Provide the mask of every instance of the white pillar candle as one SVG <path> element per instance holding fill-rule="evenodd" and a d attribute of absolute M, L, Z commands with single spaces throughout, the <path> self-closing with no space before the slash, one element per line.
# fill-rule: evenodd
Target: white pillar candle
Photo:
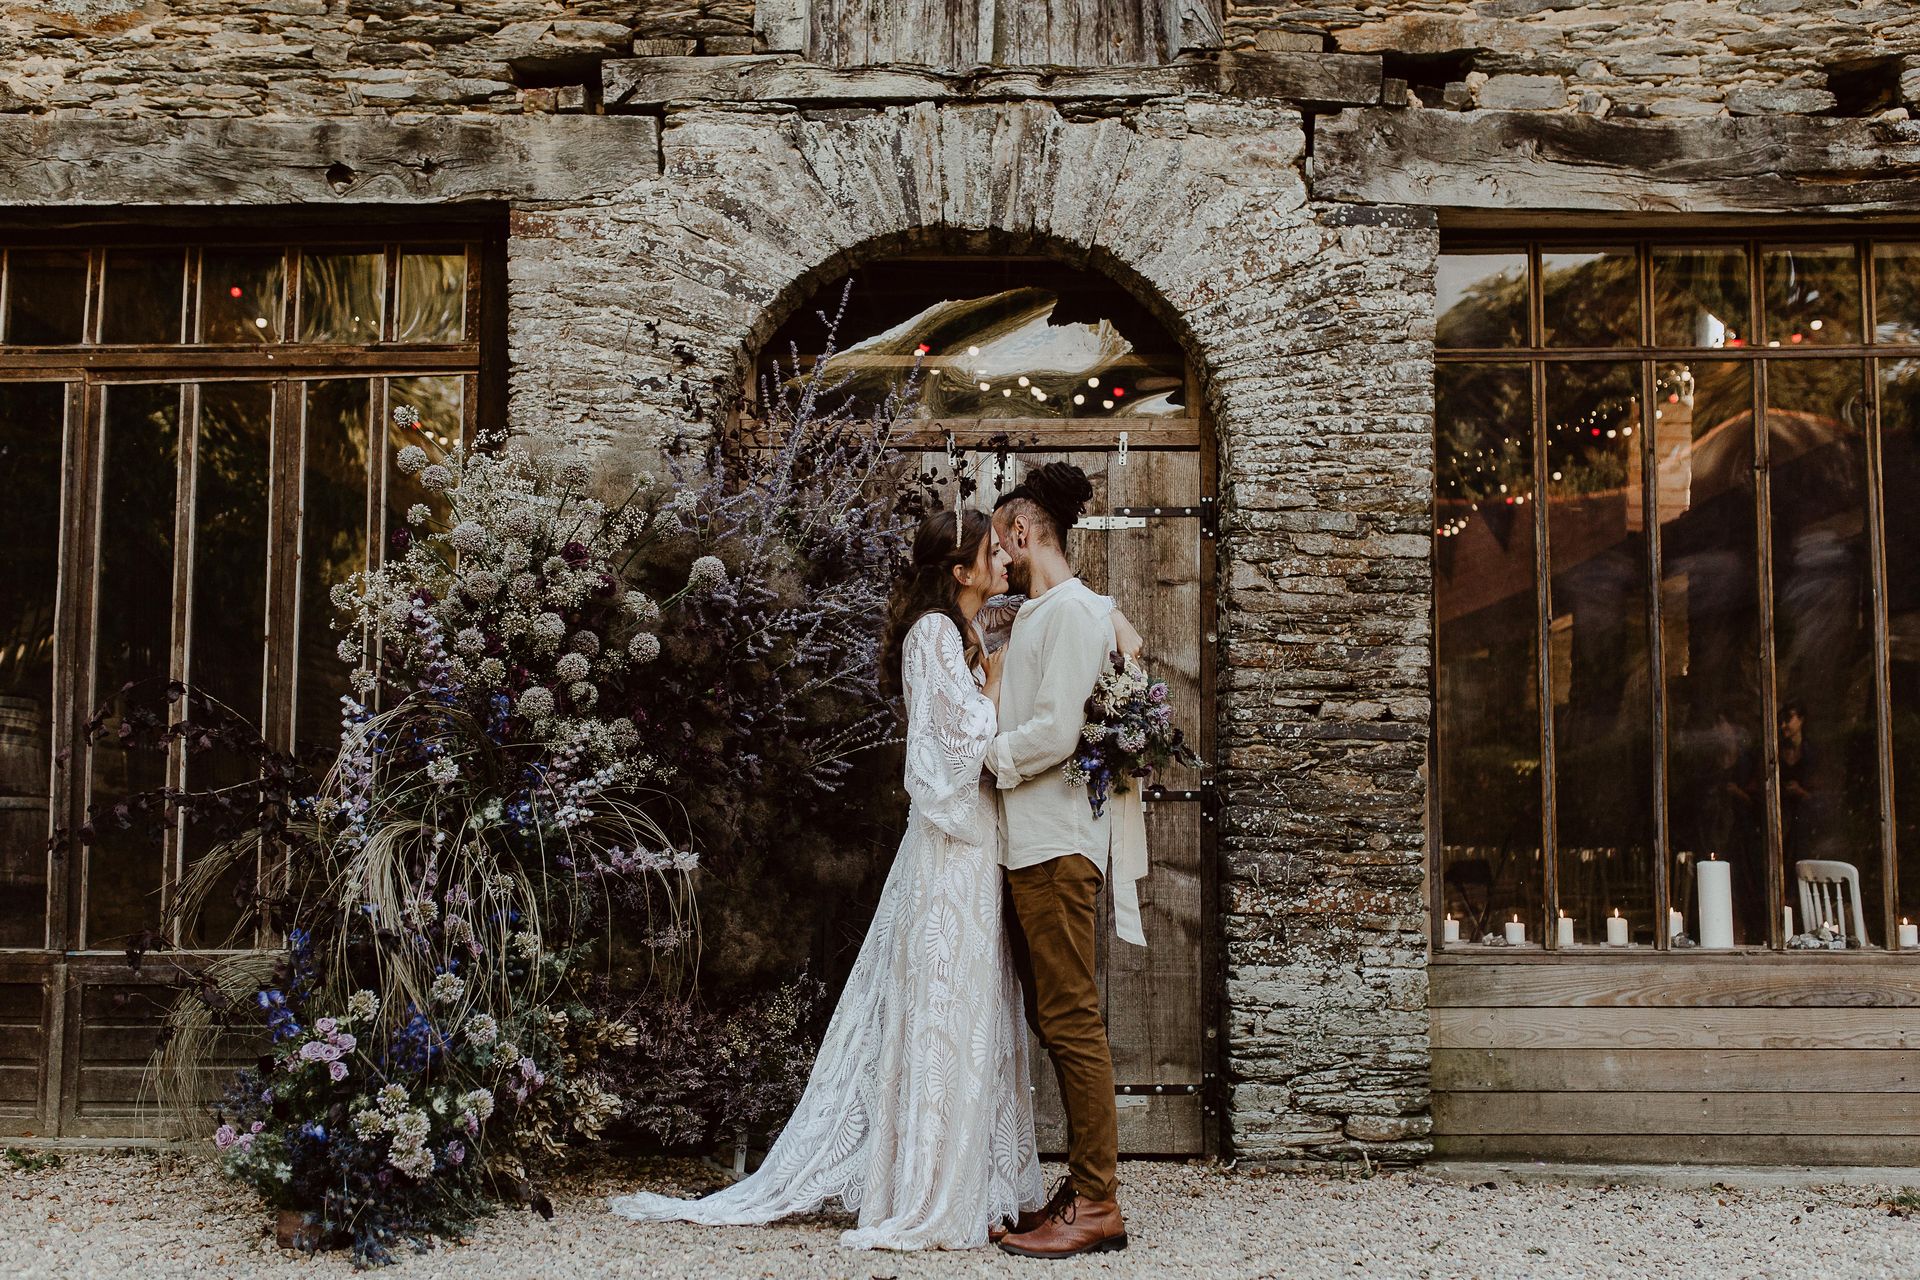
<path fill-rule="evenodd" d="M 1679 937 L 1684 931 L 1684 923 L 1682 914 L 1679 910 L 1670 908 L 1668 914 L 1668 921 L 1669 937 Z"/>
<path fill-rule="evenodd" d="M 1629 944 L 1629 925 L 1617 908 L 1612 917 L 1607 919 L 1607 943 L 1611 946 L 1625 946 Z"/>
<path fill-rule="evenodd" d="M 1903 949 L 1912 949 L 1920 945 L 1920 927 L 1911 923 L 1904 917 L 1898 929 L 1899 946 Z"/>
<path fill-rule="evenodd" d="M 1788 939 L 1795 937 L 1795 925 L 1792 905 L 1783 906 L 1783 936 Z"/>
<path fill-rule="evenodd" d="M 1443 919 L 1443 932 L 1442 937 L 1443 943 L 1458 943 L 1460 939 L 1460 922 L 1449 914 Z"/>
<path fill-rule="evenodd" d="M 1574 946 L 1574 921 L 1563 911 L 1559 914 L 1556 924 L 1556 947 L 1561 948 L 1568 948 Z"/>
<path fill-rule="evenodd" d="M 1517 916 L 1513 920 L 1505 923 L 1504 927 L 1506 943 L 1517 945 L 1526 942 L 1526 927 Z"/>
<path fill-rule="evenodd" d="M 1711 856 L 1708 860 L 1696 864 L 1699 922 L 1699 943 L 1702 948 L 1727 949 L 1734 945 L 1730 865 Z"/>

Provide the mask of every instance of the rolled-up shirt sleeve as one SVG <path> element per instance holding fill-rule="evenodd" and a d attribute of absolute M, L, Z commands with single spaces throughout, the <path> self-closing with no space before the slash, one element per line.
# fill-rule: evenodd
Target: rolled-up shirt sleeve
<path fill-rule="evenodd" d="M 1044 667 L 1031 718 L 992 739 L 985 760 L 1001 790 L 1008 790 L 1065 762 L 1074 753 L 1086 720 L 1085 704 L 1111 652 L 1112 624 L 1107 614 L 1077 605 L 1063 610 L 1052 621 L 1052 632 L 1041 654 Z"/>

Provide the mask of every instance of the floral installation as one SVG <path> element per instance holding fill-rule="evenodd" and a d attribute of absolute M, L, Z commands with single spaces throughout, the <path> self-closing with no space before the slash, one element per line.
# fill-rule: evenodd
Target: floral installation
<path fill-rule="evenodd" d="M 1101 816 L 1109 796 L 1127 794 L 1131 779 L 1146 787 L 1155 771 L 1175 764 L 1199 768 L 1200 758 L 1186 743 L 1183 732 L 1173 721 L 1174 712 L 1166 682 L 1149 677 L 1137 661 L 1112 653 L 1086 704 L 1087 719 L 1077 751 L 1061 767 L 1070 785 L 1085 785 L 1094 817 Z"/>

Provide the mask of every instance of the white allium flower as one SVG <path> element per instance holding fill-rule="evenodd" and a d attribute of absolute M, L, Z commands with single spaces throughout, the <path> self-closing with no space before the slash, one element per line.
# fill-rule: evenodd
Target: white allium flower
<path fill-rule="evenodd" d="M 491 1044 L 497 1039 L 498 1031 L 497 1021 L 488 1014 L 476 1014 L 468 1019 L 464 1030 L 469 1042 L 478 1047 L 485 1047 Z"/>
<path fill-rule="evenodd" d="M 350 684 L 354 692 L 363 698 L 369 697 L 377 690 L 379 683 L 378 678 L 371 670 L 364 668 L 358 668 L 350 675 Z"/>
<path fill-rule="evenodd" d="M 377 1110 L 363 1110 L 353 1114 L 352 1123 L 356 1135 L 364 1141 L 384 1131 L 386 1127 L 386 1118 Z"/>
<path fill-rule="evenodd" d="M 540 686 L 533 686 L 522 692 L 515 705 L 515 712 L 527 720 L 542 720 L 552 715 L 555 705 L 553 695 L 550 690 Z"/>
<path fill-rule="evenodd" d="M 417 526 L 425 523 L 431 515 L 431 510 L 425 503 L 414 503 L 406 510 L 406 521 L 411 525 Z"/>
<path fill-rule="evenodd" d="M 396 459 L 396 464 L 400 471 L 409 475 L 418 474 L 429 466 L 430 461 L 424 449 L 417 445 L 408 445 L 400 450 Z"/>
<path fill-rule="evenodd" d="M 486 1089 L 475 1089 L 464 1094 L 458 1099 L 463 1110 L 470 1111 L 479 1119 L 483 1121 L 491 1117 L 493 1113 L 495 1102 L 493 1093 Z M 518 1051 L 514 1048 L 514 1057 L 518 1057 Z"/>
<path fill-rule="evenodd" d="M 394 1115 L 409 1102 L 409 1094 L 405 1086 L 391 1083 L 381 1087 L 376 1096 L 377 1105 L 383 1114 Z"/>
<path fill-rule="evenodd" d="M 477 656 L 486 650 L 486 636 L 477 628 L 469 627 L 459 630 L 454 641 L 454 647 L 457 652 L 469 656 Z"/>
<path fill-rule="evenodd" d="M 404 430 L 411 430 L 417 427 L 420 421 L 420 413 L 416 406 L 402 404 L 394 408 L 392 415 L 395 425 Z"/>
<path fill-rule="evenodd" d="M 640 732 L 632 720 L 623 717 L 612 722 L 610 732 L 613 742 L 620 751 L 630 751 L 639 745 Z"/>
<path fill-rule="evenodd" d="M 496 573 L 485 569 L 477 569 L 462 577 L 461 584 L 465 591 L 476 600 L 483 603 L 490 602 L 498 596 L 503 586 L 502 581 Z"/>
<path fill-rule="evenodd" d="M 433 492 L 440 492 L 449 489 L 453 483 L 453 473 L 442 464 L 432 464 L 422 470 L 418 478 L 421 486 Z"/>
<path fill-rule="evenodd" d="M 532 634 L 537 644 L 542 648 L 550 649 L 558 645 L 566 634 L 566 623 L 557 613 L 545 612 L 534 619 L 532 625 Z"/>
<path fill-rule="evenodd" d="M 591 468 L 583 459 L 573 458 L 562 464 L 557 473 L 557 478 L 564 487 L 577 489 L 585 487 L 591 480 Z"/>
<path fill-rule="evenodd" d="M 527 930 L 513 932 L 509 944 L 515 952 L 525 958 L 532 959 L 540 953 L 541 943 L 539 935 Z"/>
<path fill-rule="evenodd" d="M 643 592 L 628 592 L 622 601 L 623 607 L 628 615 L 636 621 L 644 625 L 658 620 L 661 615 L 659 604 Z"/>
<path fill-rule="evenodd" d="M 537 513 L 526 505 L 515 505 L 506 512 L 502 521 L 502 526 L 507 533 L 516 538 L 525 538 L 533 534 L 539 526 L 540 521 Z"/>
<path fill-rule="evenodd" d="M 510 589 L 515 597 L 522 600 L 530 599 L 537 594 L 539 586 L 537 578 L 533 574 L 524 572 L 517 575 L 512 582 Z"/>
<path fill-rule="evenodd" d="M 552 555 L 542 562 L 541 569 L 542 574 L 550 580 L 559 579 L 569 572 L 570 567 L 564 559 L 558 555 Z"/>
<path fill-rule="evenodd" d="M 411 621 L 413 605 L 411 600 L 402 599 L 388 602 L 383 611 L 383 619 L 387 626 L 395 630 L 406 628 Z"/>
<path fill-rule="evenodd" d="M 452 1003 L 458 1001 L 465 993 L 465 982 L 452 973 L 442 973 L 436 977 L 430 989 L 430 998 L 435 1003 Z"/>
<path fill-rule="evenodd" d="M 341 662 L 349 665 L 358 663 L 360 659 L 360 647 L 357 637 L 348 637 L 340 641 L 336 649 L 336 653 Z"/>
<path fill-rule="evenodd" d="M 376 1015 L 380 1007 L 379 997 L 371 990 L 363 989 L 355 992 L 349 999 L 347 1005 L 349 1016 L 357 1021 L 371 1018 Z"/>
<path fill-rule="evenodd" d="M 426 768 L 427 775 L 434 782 L 441 785 L 447 785 L 459 780 L 459 769 L 457 764 L 451 757 L 439 756 L 430 761 Z"/>
<path fill-rule="evenodd" d="M 486 550 L 491 542 L 491 537 L 485 527 L 477 521 L 468 519 L 459 522 L 450 533 L 450 540 L 456 549 L 466 554 L 478 554 Z"/>
<path fill-rule="evenodd" d="M 583 654 L 576 652 L 569 652 L 561 657 L 555 666 L 555 673 L 560 679 L 570 682 L 575 682 L 587 679 L 591 672 L 590 660 Z"/>
<path fill-rule="evenodd" d="M 491 686 L 496 686 L 503 682 L 506 676 L 506 667 L 502 660 L 495 658 L 487 658 L 478 663 L 477 674 L 482 683 Z"/>
<path fill-rule="evenodd" d="M 343 582 L 334 584 L 329 593 L 330 602 L 335 609 L 342 610 L 350 609 L 357 603 L 359 598 L 350 582 Z"/>
<path fill-rule="evenodd" d="M 707 555 L 697 558 L 691 567 L 689 578 L 689 588 L 698 591 L 711 591 L 723 586 L 728 582 L 728 575 L 725 563 L 715 556 Z"/>
<path fill-rule="evenodd" d="M 591 657 L 599 653 L 601 646 L 600 637 L 594 632 L 582 629 L 572 636 L 570 646 L 574 651 Z"/>
<path fill-rule="evenodd" d="M 402 1173 L 418 1181 L 423 1181 L 432 1175 L 434 1167 L 434 1156 L 420 1141 L 403 1141 L 397 1136 L 390 1149 L 388 1163 Z"/>
<path fill-rule="evenodd" d="M 577 681 L 568 686 L 568 696 L 577 707 L 583 709 L 590 707 L 597 701 L 597 689 L 592 683 L 585 681 Z"/>
<path fill-rule="evenodd" d="M 515 1043 L 509 1041 L 500 1043 L 495 1049 L 492 1063 L 497 1067 L 507 1067 L 517 1062 L 521 1055 L 519 1048 Z"/>
<path fill-rule="evenodd" d="M 628 654 L 635 662 L 643 664 L 649 663 L 657 659 L 661 652 L 661 644 L 657 635 L 645 632 L 638 632 L 628 642 Z"/>

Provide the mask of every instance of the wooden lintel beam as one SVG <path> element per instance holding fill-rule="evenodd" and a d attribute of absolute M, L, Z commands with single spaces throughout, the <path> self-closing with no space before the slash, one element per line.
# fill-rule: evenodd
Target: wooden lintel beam
<path fill-rule="evenodd" d="M 1580 114 L 1510 111 L 1346 110 L 1316 123 L 1312 189 L 1315 199 L 1462 209 L 1507 209 L 1700 214 L 1909 212 L 1920 209 L 1920 123 L 1825 117 L 1734 117 L 1676 121 L 1603 120 Z"/>
<path fill-rule="evenodd" d="M 0 188 L 13 205 L 60 205 L 440 203 L 485 200 L 572 200 L 614 195 L 635 183 L 659 176 L 657 121 L 645 117 L 543 116 L 462 118 L 439 117 L 398 124 L 383 116 L 300 120 L 119 118 L 64 111 L 35 116 L 0 114 Z"/>
<path fill-rule="evenodd" d="M 834 68 L 778 54 L 722 57 L 660 57 L 611 60 L 602 65 L 605 102 L 610 109 L 643 110 L 677 102 L 901 103 L 922 101 L 1077 100 L 1145 100 L 1201 93 L 1335 105 L 1368 105 L 1382 101 L 1382 63 L 1376 55 L 1238 51 L 1150 67 L 1009 68 L 948 72 L 906 67 Z"/>

